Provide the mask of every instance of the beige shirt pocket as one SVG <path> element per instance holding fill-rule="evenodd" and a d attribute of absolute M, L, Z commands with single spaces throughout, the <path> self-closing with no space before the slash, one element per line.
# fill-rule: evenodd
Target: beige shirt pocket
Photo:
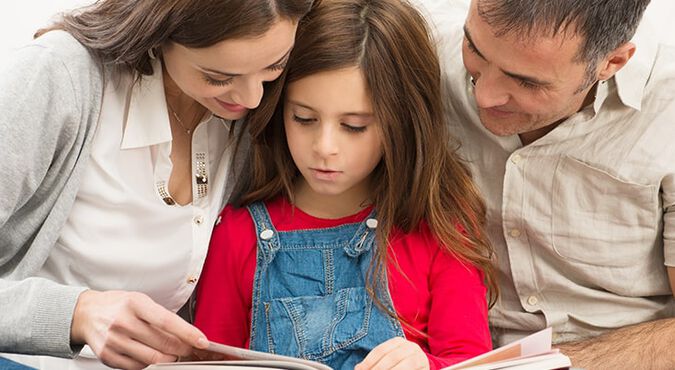
<path fill-rule="evenodd" d="M 574 264 L 610 268 L 626 268 L 629 276 L 629 270 L 644 270 L 647 266 L 663 268 L 663 251 L 658 236 L 660 231 L 659 190 L 657 186 L 633 183 L 626 181 L 574 158 L 567 156 L 560 161 L 555 174 L 552 195 L 552 243 L 556 254 Z"/>

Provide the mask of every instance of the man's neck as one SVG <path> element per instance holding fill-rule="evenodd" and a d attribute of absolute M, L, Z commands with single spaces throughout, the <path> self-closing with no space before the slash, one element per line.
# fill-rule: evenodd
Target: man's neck
<path fill-rule="evenodd" d="M 571 115 L 570 115 L 555 122 L 547 126 L 527 132 L 519 134 L 520 139 L 523 146 L 526 146 L 544 136 L 550 132 L 563 122 L 568 119 Z M 597 81 L 586 93 L 584 100 L 576 110 L 575 112 L 576 114 L 595 102 L 596 93 L 597 89 Z"/>

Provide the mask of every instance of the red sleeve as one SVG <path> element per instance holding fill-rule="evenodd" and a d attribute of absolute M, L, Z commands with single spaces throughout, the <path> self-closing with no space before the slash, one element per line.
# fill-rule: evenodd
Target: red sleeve
<path fill-rule="evenodd" d="M 196 300 L 195 325 L 212 341 L 244 348 L 248 347 L 250 331 L 250 316 L 253 280 L 256 257 L 256 242 L 253 222 L 246 208 L 237 209 L 227 206 L 221 214 L 221 222 L 214 228 L 205 264 L 197 287 Z"/>
<path fill-rule="evenodd" d="M 492 349 L 491 337 L 488 326 L 488 310 L 486 298 L 486 288 L 481 270 L 467 263 L 463 263 L 447 252 L 438 249 L 431 266 L 429 283 L 431 295 L 431 303 L 428 326 L 429 350 L 432 355 L 428 355 L 431 369 L 442 368 L 486 352 Z"/>

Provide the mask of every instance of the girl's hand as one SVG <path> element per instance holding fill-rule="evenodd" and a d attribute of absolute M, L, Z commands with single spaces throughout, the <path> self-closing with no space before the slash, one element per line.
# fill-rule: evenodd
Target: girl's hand
<path fill-rule="evenodd" d="M 135 292 L 113 291 L 101 292 L 89 290 L 80 294 L 74 311 L 71 329 L 71 344 L 88 344 L 103 363 L 113 368 L 132 369 L 141 369 L 152 363 L 175 361 L 178 357 L 191 355 L 193 348 L 205 349 L 209 344 L 203 333 L 172 312 L 157 304 L 144 294 Z"/>
<path fill-rule="evenodd" d="M 422 349 L 415 343 L 407 340 L 401 337 L 395 337 L 377 346 L 368 354 L 364 360 L 355 367 L 355 370 L 385 370 L 389 369 L 400 370 L 429 370 L 429 365 L 428 358 Z"/>

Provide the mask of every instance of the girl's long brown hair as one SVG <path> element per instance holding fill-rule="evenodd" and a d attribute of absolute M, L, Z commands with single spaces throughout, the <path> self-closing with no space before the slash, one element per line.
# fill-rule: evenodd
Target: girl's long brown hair
<path fill-rule="evenodd" d="M 287 84 L 319 72 L 359 66 L 366 81 L 373 104 L 374 114 L 382 132 L 384 153 L 382 161 L 373 173 L 372 197 L 378 214 L 377 247 L 370 288 L 372 292 L 384 279 L 388 254 L 388 237 L 394 226 L 406 233 L 414 231 L 425 221 L 443 248 L 464 262 L 477 266 L 483 271 L 490 295 L 490 304 L 494 303 L 498 292 L 492 262 L 493 251 L 484 230 L 485 206 L 467 168 L 458 157 L 456 144 L 450 133 L 443 107 L 439 61 L 424 20 L 412 6 L 402 0 L 332 0 L 323 2 L 305 17 L 288 65 Z M 268 125 L 251 127 L 253 140 L 251 176 L 244 185 L 240 205 L 273 198 L 282 193 L 293 201 L 293 182 L 299 173 L 290 155 L 284 133 L 282 104 L 278 105 L 273 119 Z"/>
<path fill-rule="evenodd" d="M 89 50 L 102 64 L 118 70 L 134 73 L 137 77 L 153 74 L 152 62 L 148 52 L 152 50 L 159 55 L 163 44 L 170 41 L 192 48 L 208 47 L 225 40 L 239 38 L 252 38 L 263 35 L 279 20 L 284 19 L 298 22 L 310 9 L 314 0 L 98 0 L 93 4 L 63 15 L 57 23 L 36 33 L 35 38 L 56 28 L 69 33 Z M 282 90 L 285 75 L 266 84 L 260 106 L 248 114 L 247 123 L 256 126 L 266 124 L 272 115 Z"/>

